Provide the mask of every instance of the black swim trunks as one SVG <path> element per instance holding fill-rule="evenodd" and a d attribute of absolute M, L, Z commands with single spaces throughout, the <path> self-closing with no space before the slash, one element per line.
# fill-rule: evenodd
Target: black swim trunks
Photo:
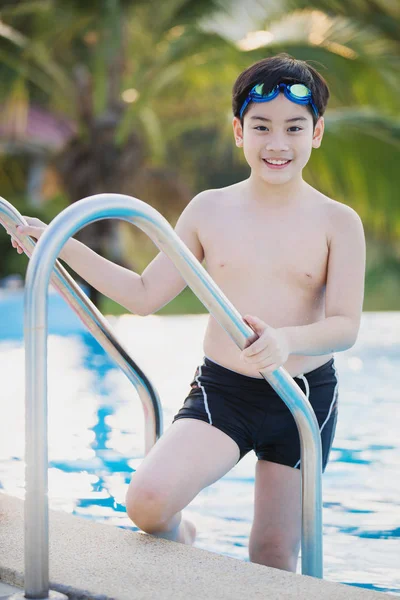
<path fill-rule="evenodd" d="M 251 449 L 255 451 L 258 458 L 300 469 L 300 440 L 295 420 L 284 402 L 266 380 L 247 376 L 228 369 L 205 357 L 204 364 L 198 367 L 191 385 L 191 390 L 182 407 L 174 418 L 174 423 L 177 419 L 188 418 L 205 421 L 216 427 L 231 437 L 239 447 L 241 460 Z M 321 435 L 323 471 L 326 467 L 335 432 L 338 412 L 338 382 L 333 358 L 328 362 L 314 370 L 294 378 L 311 403 L 318 421 Z"/>

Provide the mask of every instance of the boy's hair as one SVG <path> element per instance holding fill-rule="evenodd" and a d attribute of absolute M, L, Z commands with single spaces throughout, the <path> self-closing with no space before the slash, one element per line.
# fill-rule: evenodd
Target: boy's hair
<path fill-rule="evenodd" d="M 266 94 L 273 89 L 277 84 L 282 83 L 292 84 L 295 83 L 301 83 L 305 85 L 310 89 L 314 103 L 318 111 L 318 116 L 323 116 L 330 94 L 327 84 L 323 77 L 312 67 L 307 62 L 296 59 L 285 53 L 282 53 L 275 56 L 263 59 L 250 66 L 241 73 L 234 84 L 232 94 L 232 107 L 234 116 L 240 118 L 240 110 L 248 94 L 255 84 L 264 84 L 264 90 Z M 309 105 L 308 107 L 313 117 L 314 126 L 316 125 L 317 118 Z M 241 120 L 242 124 L 244 116 L 252 103 L 250 103 L 243 113 Z"/>

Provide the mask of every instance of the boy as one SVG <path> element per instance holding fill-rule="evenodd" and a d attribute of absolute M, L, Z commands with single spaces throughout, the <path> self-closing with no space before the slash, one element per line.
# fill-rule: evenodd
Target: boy
<path fill-rule="evenodd" d="M 336 427 L 338 390 L 333 353 L 350 348 L 356 340 L 362 308 L 365 261 L 365 244 L 361 221 L 352 209 L 325 196 L 304 182 L 301 174 L 313 149 L 320 146 L 324 129 L 323 115 L 330 92 L 321 75 L 307 64 L 282 54 L 255 63 L 239 75 L 233 89 L 233 128 L 236 145 L 242 149 L 252 172 L 248 179 L 222 189 L 203 191 L 190 202 L 179 219 L 175 230 L 200 262 L 205 259 L 210 275 L 260 337 L 242 352 L 211 316 L 204 342 L 205 361 L 196 371 L 189 395 L 173 423 L 144 460 L 133 477 L 127 495 L 127 512 L 135 524 L 148 533 L 190 544 L 195 540 L 195 527 L 182 519 L 181 512 L 203 488 L 222 477 L 252 448 L 258 457 L 255 482 L 255 512 L 249 547 L 251 561 L 296 572 L 301 533 L 300 445 L 296 425 L 288 408 L 259 373 L 260 368 L 272 372 L 282 365 L 295 379 L 312 404 L 320 426 L 325 470 Z M 165 254 L 160 253 L 140 276 L 109 262 L 75 240 L 68 241 L 60 257 L 93 286 L 140 316 L 153 313 L 175 297 L 186 284 Z M 38 238 L 43 230 L 43 224 L 32 218 L 21 232 Z"/>

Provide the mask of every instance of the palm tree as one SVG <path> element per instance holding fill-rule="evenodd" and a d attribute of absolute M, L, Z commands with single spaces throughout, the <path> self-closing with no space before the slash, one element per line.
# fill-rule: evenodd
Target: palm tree
<path fill-rule="evenodd" d="M 216 34 L 207 33 L 199 26 L 200 20 L 222 6 L 218 0 L 171 0 L 161 3 L 121 0 L 99 0 L 89 3 L 82 3 L 75 0 L 50 0 L 39 2 L 26 0 L 21 2 L 10 2 L 0 11 L 3 25 L 0 29 L 0 55 L 1 67 L 8 81 L 13 80 L 3 99 L 7 107 L 9 122 L 15 122 L 14 132 L 22 131 L 20 142 L 24 135 L 29 103 L 35 102 L 68 116 L 75 130 L 62 150 L 54 157 L 53 164 L 71 203 L 94 193 L 111 191 L 136 195 L 156 206 L 169 218 L 176 214 L 189 200 L 190 190 L 179 177 L 162 167 L 166 150 L 156 107 L 173 98 L 176 106 L 184 93 L 184 75 L 196 57 L 211 52 L 228 50 L 235 55 L 240 51 Z M 110 221 L 101 221 L 86 228 L 79 235 L 84 242 L 101 253 L 106 253 L 113 229 Z M 114 236 L 114 258 L 122 262 L 122 255 L 115 256 L 118 245 Z M 152 167 L 148 168 L 149 156 L 152 160 Z"/>

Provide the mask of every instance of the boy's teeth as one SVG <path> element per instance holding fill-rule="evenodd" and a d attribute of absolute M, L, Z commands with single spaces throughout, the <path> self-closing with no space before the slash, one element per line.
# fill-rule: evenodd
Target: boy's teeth
<path fill-rule="evenodd" d="M 277 165 L 281 165 L 285 164 L 289 162 L 289 160 L 278 160 L 266 159 L 266 163 L 267 162 L 271 164 Z"/>

